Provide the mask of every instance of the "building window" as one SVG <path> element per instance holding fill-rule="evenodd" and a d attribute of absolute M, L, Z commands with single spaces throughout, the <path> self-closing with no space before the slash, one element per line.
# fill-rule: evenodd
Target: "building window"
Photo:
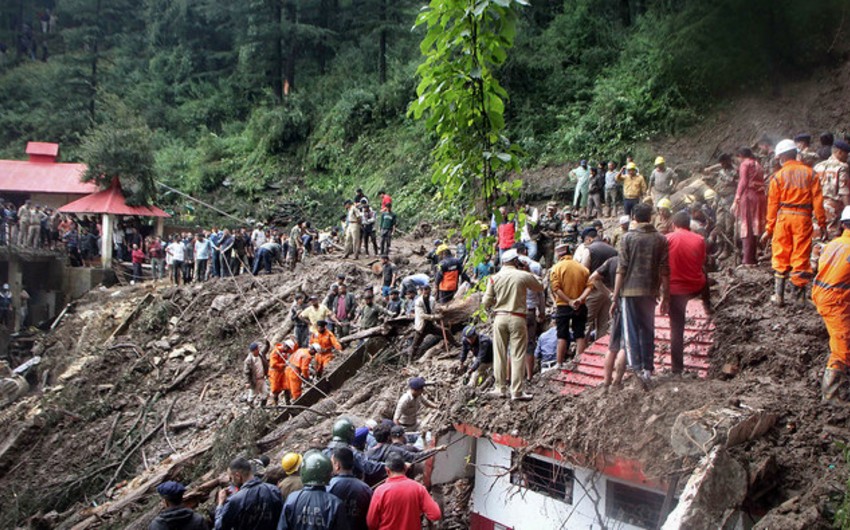
<path fill-rule="evenodd" d="M 511 483 L 572 505 L 574 476 L 573 470 L 549 459 L 545 459 L 536 455 L 525 455 L 522 459 L 520 469 L 511 474 Z M 514 452 L 514 465 L 517 456 Z"/>
<path fill-rule="evenodd" d="M 645 528 L 656 528 L 665 496 L 659 493 L 626 485 L 612 480 L 607 480 L 606 511 L 607 516 L 622 522 Z"/>

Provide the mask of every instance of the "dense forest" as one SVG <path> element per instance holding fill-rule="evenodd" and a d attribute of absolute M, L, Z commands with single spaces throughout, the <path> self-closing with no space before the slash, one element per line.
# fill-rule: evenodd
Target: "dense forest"
<path fill-rule="evenodd" d="M 240 215 L 269 216 L 282 202 L 297 201 L 316 215 L 330 214 L 322 208 L 361 185 L 369 195 L 384 187 L 392 193 L 402 219 L 423 216 L 422 200 L 435 194 L 429 171 L 433 135 L 407 112 L 415 94 L 424 28 L 413 26 L 423 0 L 10 0 L 0 3 L 0 156 L 20 158 L 27 139 L 60 142 L 65 160 L 83 159 L 87 143 L 106 138 L 121 143 L 120 131 L 133 129 L 138 151 L 150 151 L 151 169 L 159 180 L 189 193 L 215 197 L 218 205 Z M 535 0 L 520 8 L 515 44 L 496 74 L 510 97 L 505 109 L 506 135 L 522 151 L 521 165 L 529 167 L 601 155 L 619 157 L 652 136 L 679 133 L 730 95 L 746 91 L 769 92 L 781 80 L 809 75 L 816 68 L 839 60 L 836 43 L 846 31 L 847 1 L 806 2 L 783 0 Z M 498 0 L 433 0 L 472 8 Z M 178 212 L 185 206 L 175 194 L 158 198 Z"/>

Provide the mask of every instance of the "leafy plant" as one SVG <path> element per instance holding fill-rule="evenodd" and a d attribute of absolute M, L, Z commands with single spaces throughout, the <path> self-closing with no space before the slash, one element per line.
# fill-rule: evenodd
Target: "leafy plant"
<path fill-rule="evenodd" d="M 505 103 L 509 96 L 496 77 L 495 72 L 507 60 L 507 51 L 513 46 L 517 28 L 517 7 L 529 4 L 524 0 L 433 0 L 417 17 L 416 26 L 425 26 L 427 30 L 420 47 L 425 59 L 416 71 L 421 80 L 417 88 L 417 99 L 411 103 L 409 112 L 416 119 L 426 118 L 427 127 L 437 135 L 437 143 L 433 150 L 432 182 L 438 187 L 437 199 L 464 212 L 462 234 L 471 240 L 479 235 L 478 215 L 506 202 L 508 197 L 519 193 L 521 180 L 502 181 L 508 171 L 519 171 L 518 150 L 505 135 Z M 474 256 L 475 261 L 484 256 Z"/>

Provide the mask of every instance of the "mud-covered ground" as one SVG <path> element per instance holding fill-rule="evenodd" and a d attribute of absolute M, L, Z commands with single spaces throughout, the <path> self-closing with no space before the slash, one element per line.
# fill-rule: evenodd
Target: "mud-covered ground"
<path fill-rule="evenodd" d="M 421 374 L 433 383 L 428 394 L 442 406 L 424 419 L 438 433 L 462 421 L 492 432 L 519 435 L 530 442 L 592 461 L 595 456 L 616 455 L 641 460 L 646 475 L 662 481 L 696 463 L 678 460 L 670 444 L 670 430 L 679 412 L 717 405 L 744 405 L 778 414 L 778 422 L 765 436 L 732 449 L 732 454 L 751 471 L 752 481 L 746 508 L 757 517 L 773 510 L 763 522 L 764 528 L 828 527 L 848 473 L 836 442 L 848 440 L 847 412 L 820 404 L 819 383 L 827 353 L 827 335 L 813 307 L 776 309 L 768 303 L 773 281 L 768 269 L 728 269 L 715 274 L 716 323 L 710 378 L 659 376 L 651 392 L 627 381 L 623 389 L 606 394 L 595 388 L 575 397 L 562 396 L 545 375 L 535 377 L 533 402 L 513 405 L 464 387 L 455 369 L 458 350 L 436 346 L 427 360 L 406 367 L 394 353 L 405 348 L 411 329 L 389 338 L 390 356 L 377 355 L 341 387 L 308 410 L 281 424 L 279 409 L 251 410 L 242 401 L 241 363 L 247 343 L 266 337 L 273 340 L 288 331 L 287 313 L 295 291 L 324 293 L 339 271 L 347 273 L 355 290 L 380 283 L 369 267 L 374 258 L 342 261 L 334 257 L 310 260 L 296 269 L 254 279 L 244 276 L 180 288 L 137 286 L 90 292 L 50 335 L 44 336 L 35 347 L 45 358 L 42 370 L 49 370 L 47 387 L 3 411 L 0 420 L 0 526 L 24 525 L 31 516 L 43 527 L 98 526 L 142 528 L 156 510 L 155 494 L 147 493 L 122 507 L 119 502 L 169 461 L 164 458 L 212 443 L 212 447 L 168 474 L 191 485 L 190 490 L 217 478 L 233 455 L 269 454 L 276 463 L 284 452 L 326 445 L 333 421 L 342 414 L 360 419 L 389 417 L 408 377 Z M 435 491 L 449 514 L 442 528 L 466 528 L 470 483 L 462 481 Z M 410 251 L 428 244 L 435 234 L 418 232 L 419 239 L 408 238 L 398 244 L 403 273 L 425 269 L 424 259 Z M 152 298 L 124 335 L 109 341 L 110 334 L 150 291 Z M 206 490 L 199 497 L 201 509 L 210 505 Z M 72 365 L 88 355 L 89 360 L 78 370 Z"/>

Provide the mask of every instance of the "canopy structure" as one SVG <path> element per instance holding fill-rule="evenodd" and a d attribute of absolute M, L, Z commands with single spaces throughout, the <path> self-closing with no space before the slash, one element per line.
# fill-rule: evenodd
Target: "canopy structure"
<path fill-rule="evenodd" d="M 81 214 L 103 214 L 150 217 L 159 217 L 166 218 L 171 216 L 156 206 L 133 206 L 127 205 L 118 179 L 114 179 L 109 188 L 78 199 L 60 208 L 59 212 Z"/>
<path fill-rule="evenodd" d="M 157 233 L 162 234 L 162 220 L 171 216 L 156 206 L 132 206 L 128 205 L 121 189 L 119 180 L 115 178 L 107 189 L 83 197 L 60 208 L 59 212 L 81 214 L 102 214 L 101 257 L 103 268 L 112 268 L 113 246 L 113 220 L 115 215 L 150 217 L 158 218 Z"/>

